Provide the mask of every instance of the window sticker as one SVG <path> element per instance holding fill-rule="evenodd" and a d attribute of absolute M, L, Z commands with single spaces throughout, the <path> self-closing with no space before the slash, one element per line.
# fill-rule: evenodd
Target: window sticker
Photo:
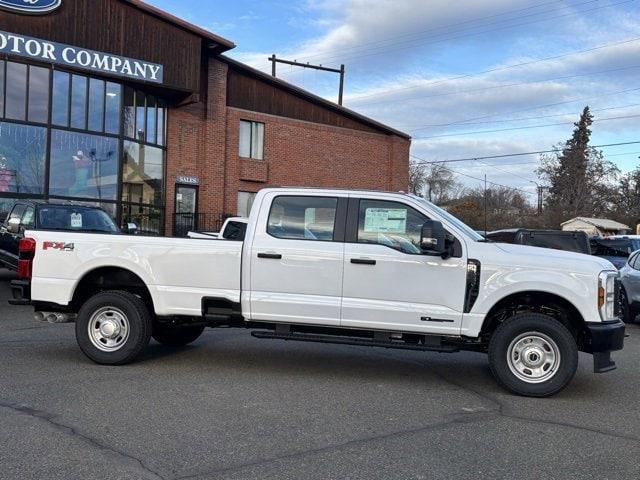
<path fill-rule="evenodd" d="M 368 208 L 367 207 L 365 215 L 365 223 L 364 230 L 368 233 L 406 233 L 407 209 Z"/>
<path fill-rule="evenodd" d="M 70 224 L 71 228 L 78 228 L 78 229 L 83 227 L 83 223 L 82 214 L 78 213 L 72 213 L 71 215 Z"/>

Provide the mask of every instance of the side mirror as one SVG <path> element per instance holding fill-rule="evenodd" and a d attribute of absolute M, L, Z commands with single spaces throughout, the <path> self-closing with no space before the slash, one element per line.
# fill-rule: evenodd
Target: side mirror
<path fill-rule="evenodd" d="M 137 234 L 138 230 L 138 228 L 137 224 L 133 223 L 127 223 L 123 230 L 124 230 L 124 233 L 128 234 L 133 235 Z"/>
<path fill-rule="evenodd" d="M 441 222 L 432 220 L 427 220 L 422 226 L 420 246 L 421 249 L 424 254 L 434 256 L 440 256 L 445 254 L 447 250 L 446 241 L 446 232 Z"/>
<path fill-rule="evenodd" d="M 19 218 L 10 218 L 7 223 L 7 230 L 8 232 L 13 234 L 17 234 L 20 232 L 20 228 L 21 222 Z"/>

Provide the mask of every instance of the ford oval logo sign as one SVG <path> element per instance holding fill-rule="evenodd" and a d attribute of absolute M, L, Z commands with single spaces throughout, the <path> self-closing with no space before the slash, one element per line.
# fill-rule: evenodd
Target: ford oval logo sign
<path fill-rule="evenodd" d="M 0 9 L 8 10 L 13 12 L 31 14 L 46 14 L 58 8 L 61 4 L 63 0 L 0 0 Z"/>

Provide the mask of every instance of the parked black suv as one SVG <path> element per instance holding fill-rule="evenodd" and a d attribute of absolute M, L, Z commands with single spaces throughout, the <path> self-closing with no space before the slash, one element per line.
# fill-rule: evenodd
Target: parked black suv
<path fill-rule="evenodd" d="M 6 218 L 0 227 L 0 267 L 4 266 L 15 271 L 17 267 L 19 241 L 23 238 L 25 230 L 44 230 L 90 232 L 106 234 L 116 234 L 120 232 L 113 220 L 105 211 L 97 207 L 80 205 L 69 203 L 52 203 L 43 201 L 21 200 L 13 204 Z"/>
<path fill-rule="evenodd" d="M 590 248 L 589 239 L 585 232 L 575 232 L 555 230 L 515 229 L 509 229 L 507 230 L 500 230 L 488 233 L 484 236 L 489 240 L 497 242 L 526 245 L 587 254 L 591 253 Z"/>

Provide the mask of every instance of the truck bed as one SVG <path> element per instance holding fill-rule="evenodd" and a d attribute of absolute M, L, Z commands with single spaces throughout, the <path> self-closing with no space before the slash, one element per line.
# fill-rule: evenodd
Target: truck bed
<path fill-rule="evenodd" d="M 202 315 L 202 297 L 224 298 L 234 302 L 240 302 L 240 281 L 242 242 L 228 241 L 204 242 L 200 240 L 169 238 L 110 235 L 48 231 L 27 231 L 26 236 L 36 240 L 36 250 L 31 289 L 33 297 L 40 301 L 66 305 L 72 300 L 75 289 L 86 274 L 101 268 L 123 268 L 135 274 L 147 285 L 154 302 L 157 315 Z"/>

